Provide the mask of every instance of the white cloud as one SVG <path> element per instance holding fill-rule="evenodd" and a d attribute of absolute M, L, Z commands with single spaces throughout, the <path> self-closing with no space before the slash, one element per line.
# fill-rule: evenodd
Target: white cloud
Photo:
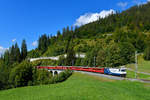
<path fill-rule="evenodd" d="M 114 15 L 115 11 L 116 10 L 111 9 L 109 10 L 104 10 L 99 13 L 87 13 L 83 15 L 80 16 L 76 21 L 74 25 L 77 26 L 79 26 L 90 23 L 91 22 L 93 22 L 99 19 L 100 18 L 104 18 L 113 13 Z"/>
<path fill-rule="evenodd" d="M 12 42 L 15 42 L 16 40 L 17 39 L 13 39 Z"/>
<path fill-rule="evenodd" d="M 140 5 L 145 4 L 150 1 L 150 0 L 147 0 L 147 2 L 143 2 L 140 0 L 133 0 L 133 3 L 139 6 Z"/>
<path fill-rule="evenodd" d="M 121 2 L 117 3 L 117 5 L 123 9 L 128 5 L 128 2 Z"/>
<path fill-rule="evenodd" d="M 32 46 L 36 47 L 38 44 L 37 40 L 36 42 L 35 40 L 32 44 Z"/>
<path fill-rule="evenodd" d="M 0 57 L 3 53 L 4 55 L 4 52 L 9 48 L 5 48 L 1 46 L 0 46 Z"/>

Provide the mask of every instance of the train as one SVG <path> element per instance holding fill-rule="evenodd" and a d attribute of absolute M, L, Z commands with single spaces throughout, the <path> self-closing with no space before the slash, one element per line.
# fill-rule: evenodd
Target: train
<path fill-rule="evenodd" d="M 37 66 L 38 69 L 42 69 L 53 70 L 65 70 L 69 69 L 75 71 L 80 71 L 91 72 L 103 74 L 109 75 L 122 77 L 126 77 L 127 72 L 126 74 L 126 68 L 122 67 L 123 68 L 104 68 L 90 67 L 84 67 L 70 66 Z"/>

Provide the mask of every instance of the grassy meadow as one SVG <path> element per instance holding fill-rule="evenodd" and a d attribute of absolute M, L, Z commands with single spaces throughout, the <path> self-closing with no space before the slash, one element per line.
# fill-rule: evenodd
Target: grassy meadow
<path fill-rule="evenodd" d="M 143 59 L 143 55 L 142 54 L 138 56 L 138 70 L 139 72 L 143 72 L 150 73 L 150 61 L 147 61 Z M 141 73 L 143 74 L 139 73 L 137 73 L 137 78 L 139 79 L 143 79 L 150 80 L 150 75 L 145 74 Z M 127 78 L 135 78 L 135 73 L 136 72 L 132 71 L 127 70 Z M 133 64 L 129 64 L 125 67 L 130 68 L 133 70 L 135 70 L 135 65 Z"/>
<path fill-rule="evenodd" d="M 143 72 L 145 72 L 150 73 L 150 61 L 148 61 L 144 60 L 143 55 L 142 54 L 138 56 L 138 71 Z M 127 65 L 127 67 L 135 70 L 135 65 L 134 64 L 131 64 Z"/>
<path fill-rule="evenodd" d="M 38 86 L 25 87 L 13 89 L 8 90 L 0 91 L 0 100 L 149 100 L 150 96 L 150 84 L 142 83 L 138 82 L 134 82 L 126 81 L 127 80 L 120 81 L 112 80 L 95 76 L 91 76 L 86 74 L 76 73 L 74 73 L 69 79 L 64 82 L 56 84 L 54 84 Z"/>
<path fill-rule="evenodd" d="M 140 79 L 150 80 L 150 75 L 139 73 L 137 73 L 137 78 Z M 127 70 L 127 76 L 125 77 L 130 78 L 135 78 L 135 73 L 136 72 Z"/>

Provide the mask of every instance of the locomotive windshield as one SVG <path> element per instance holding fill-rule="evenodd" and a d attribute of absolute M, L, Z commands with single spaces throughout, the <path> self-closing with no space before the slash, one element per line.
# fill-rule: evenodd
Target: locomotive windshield
<path fill-rule="evenodd" d="M 127 70 L 125 69 L 121 69 L 121 72 L 125 72 Z"/>

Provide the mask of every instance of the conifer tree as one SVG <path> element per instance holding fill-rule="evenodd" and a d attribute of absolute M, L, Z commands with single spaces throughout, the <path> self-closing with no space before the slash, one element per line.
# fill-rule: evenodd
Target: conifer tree
<path fill-rule="evenodd" d="M 24 40 L 22 41 L 21 52 L 21 57 L 23 61 L 26 57 L 27 55 L 27 48 L 26 41 Z"/>
<path fill-rule="evenodd" d="M 6 50 L 4 54 L 4 61 L 6 65 L 9 65 L 10 61 L 10 55 L 9 50 Z"/>
<path fill-rule="evenodd" d="M 21 55 L 20 50 L 17 43 L 15 45 L 15 60 L 18 62 L 22 61 L 21 60 Z"/>
<path fill-rule="evenodd" d="M 13 44 L 12 47 L 10 49 L 10 64 L 13 64 L 15 61 L 15 48 Z"/>
<path fill-rule="evenodd" d="M 61 32 L 59 31 L 57 31 L 57 36 L 58 38 L 61 34 Z"/>
<path fill-rule="evenodd" d="M 73 49 L 74 48 L 69 48 L 71 49 L 68 49 L 66 60 L 65 64 L 69 66 L 71 66 L 75 64 L 76 56 L 75 58 L 75 53 Z"/>
<path fill-rule="evenodd" d="M 38 45 L 38 49 L 43 52 L 41 53 L 43 53 L 47 50 L 49 43 L 50 45 L 49 37 L 45 34 L 41 36 L 38 41 L 39 42 Z"/>

